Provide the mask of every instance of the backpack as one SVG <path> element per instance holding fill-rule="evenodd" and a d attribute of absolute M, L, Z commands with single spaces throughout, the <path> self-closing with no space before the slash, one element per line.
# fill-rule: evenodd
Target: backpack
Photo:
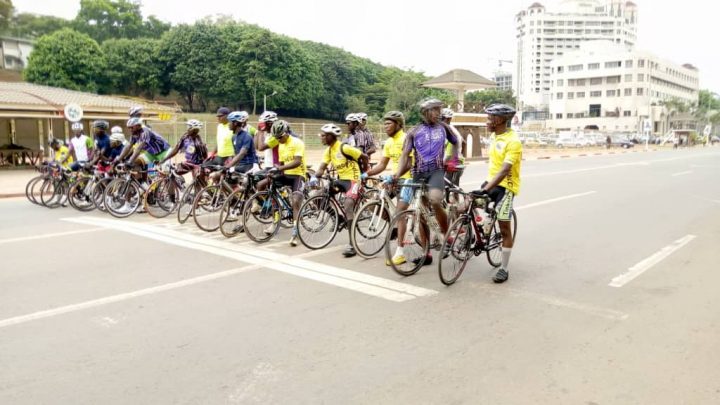
<path fill-rule="evenodd" d="M 366 173 L 369 169 L 368 165 L 366 160 L 364 163 L 359 160 L 354 158 L 350 155 L 346 153 L 345 154 L 343 147 L 347 144 L 343 142 L 343 143 L 340 144 L 340 150 L 344 157 L 348 160 L 354 161 L 357 162 L 360 169 L 361 173 Z"/>

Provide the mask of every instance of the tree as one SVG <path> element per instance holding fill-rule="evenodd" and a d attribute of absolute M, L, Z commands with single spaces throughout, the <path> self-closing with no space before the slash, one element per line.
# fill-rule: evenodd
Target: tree
<path fill-rule="evenodd" d="M 148 37 L 157 38 L 169 29 L 170 25 L 151 16 L 144 22 L 139 2 L 124 0 L 80 0 L 80 10 L 72 23 L 77 31 L 86 33 L 100 43 L 108 39 L 119 38 L 133 38 Z"/>
<path fill-rule="evenodd" d="M 142 37 L 141 39 L 111 39 L 103 42 L 102 49 L 108 68 L 105 72 L 104 93 L 125 94 L 136 96 L 146 96 L 152 98 L 160 91 L 160 84 L 161 70 L 157 60 L 157 53 L 161 41 Z"/>
<path fill-rule="evenodd" d="M 474 103 L 479 104 L 476 108 L 480 111 L 490 104 L 499 103 L 506 104 L 512 106 L 516 105 L 516 99 L 511 90 L 489 89 L 473 92 L 466 94 L 465 99 L 466 106 Z"/>
<path fill-rule="evenodd" d="M 22 38 L 38 38 L 44 35 L 50 34 L 64 28 L 70 27 L 70 21 L 58 17 L 39 15 L 28 13 L 14 14 L 8 30 L 11 36 Z"/>
<path fill-rule="evenodd" d="M 0 0 L 0 32 L 5 32 L 10 25 L 12 16 L 13 15 L 14 7 L 11 0 Z"/>
<path fill-rule="evenodd" d="M 85 91 L 97 92 L 102 82 L 103 74 L 106 64 L 100 46 L 91 38 L 87 35 L 66 28 L 52 34 L 41 37 L 36 43 L 34 49 L 29 58 L 27 67 L 23 73 L 25 80 L 34 83 Z"/>

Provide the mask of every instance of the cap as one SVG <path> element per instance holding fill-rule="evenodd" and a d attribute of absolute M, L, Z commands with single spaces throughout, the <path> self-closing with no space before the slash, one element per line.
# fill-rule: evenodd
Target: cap
<path fill-rule="evenodd" d="M 224 116 L 230 114 L 230 109 L 226 107 L 220 107 L 217 111 L 217 116 Z"/>

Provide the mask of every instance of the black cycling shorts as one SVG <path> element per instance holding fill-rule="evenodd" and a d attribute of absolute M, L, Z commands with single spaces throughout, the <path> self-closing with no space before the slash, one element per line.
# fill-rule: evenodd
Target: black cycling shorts
<path fill-rule="evenodd" d="M 445 183 L 444 180 L 444 170 L 440 169 L 433 171 L 429 172 L 413 173 L 413 183 L 423 183 L 427 184 L 429 189 L 435 189 L 444 190 Z"/>
<path fill-rule="evenodd" d="M 290 186 L 293 192 L 302 192 L 304 187 L 304 177 L 299 175 L 280 175 L 282 176 L 275 177 L 274 180 L 277 184 L 284 186 Z"/>

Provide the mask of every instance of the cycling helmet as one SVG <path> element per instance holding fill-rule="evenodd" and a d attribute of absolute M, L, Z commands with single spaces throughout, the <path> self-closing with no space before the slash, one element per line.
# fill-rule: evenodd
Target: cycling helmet
<path fill-rule="evenodd" d="M 48 141 L 49 145 L 52 146 L 57 144 L 61 144 L 62 143 L 60 139 L 58 138 L 53 138 Z"/>
<path fill-rule="evenodd" d="M 203 127 L 203 123 L 201 121 L 194 119 L 193 119 L 186 121 L 187 129 L 200 129 Z"/>
<path fill-rule="evenodd" d="M 83 124 L 79 122 L 76 122 L 71 125 L 72 132 L 73 131 L 82 131 L 84 127 L 83 128 Z"/>
<path fill-rule="evenodd" d="M 105 130 L 109 129 L 109 125 L 108 121 L 102 120 L 97 120 L 92 123 L 92 128 L 99 128 Z"/>
<path fill-rule="evenodd" d="M 431 98 L 421 101 L 419 104 L 421 111 L 425 111 L 436 108 L 441 108 L 444 106 L 443 102 L 437 99 Z"/>
<path fill-rule="evenodd" d="M 119 126 L 113 126 L 111 129 L 111 133 L 114 134 L 124 134 L 122 128 Z"/>
<path fill-rule="evenodd" d="M 132 127 L 138 125 L 142 125 L 142 119 L 138 117 L 132 117 L 127 121 L 126 126 L 128 127 Z"/>
<path fill-rule="evenodd" d="M 227 118 L 229 122 L 246 122 L 248 117 L 247 113 L 243 111 L 235 111 L 228 114 Z"/>
<path fill-rule="evenodd" d="M 361 120 L 359 114 L 355 113 L 351 113 L 347 115 L 345 119 L 346 123 L 354 122 L 358 122 L 358 124 Z"/>
<path fill-rule="evenodd" d="M 271 111 L 266 111 L 261 114 L 259 118 L 259 122 L 274 122 L 278 120 L 277 114 L 275 112 Z"/>
<path fill-rule="evenodd" d="M 288 122 L 283 120 L 279 120 L 275 122 L 274 123 L 271 130 L 272 134 L 275 138 L 280 138 L 290 131 L 290 126 Z"/>
<path fill-rule="evenodd" d="M 366 113 L 362 112 L 361 113 L 357 113 L 359 120 L 366 122 L 368 118 L 368 115 Z"/>
<path fill-rule="evenodd" d="M 449 108 L 443 108 L 441 114 L 441 118 L 453 118 L 454 112 Z"/>
<path fill-rule="evenodd" d="M 131 117 L 139 117 L 143 112 L 143 107 L 141 106 L 133 106 L 129 108 L 128 115 Z"/>
<path fill-rule="evenodd" d="M 321 128 L 321 132 L 327 134 L 332 134 L 338 137 L 341 135 L 342 131 L 338 126 L 332 123 L 324 124 Z"/>
<path fill-rule="evenodd" d="M 402 112 L 398 111 L 389 111 L 391 112 L 387 112 L 383 117 L 383 120 L 389 120 L 393 121 L 397 124 L 402 128 L 403 127 L 405 122 L 404 115 Z"/>
<path fill-rule="evenodd" d="M 492 104 L 485 109 L 485 113 L 489 115 L 500 116 L 511 118 L 516 114 L 516 110 L 508 105 L 502 104 Z"/>
<path fill-rule="evenodd" d="M 110 141 L 113 142 L 119 142 L 123 144 L 124 144 L 126 140 L 124 135 L 122 132 L 118 133 L 115 132 L 110 135 Z"/>

